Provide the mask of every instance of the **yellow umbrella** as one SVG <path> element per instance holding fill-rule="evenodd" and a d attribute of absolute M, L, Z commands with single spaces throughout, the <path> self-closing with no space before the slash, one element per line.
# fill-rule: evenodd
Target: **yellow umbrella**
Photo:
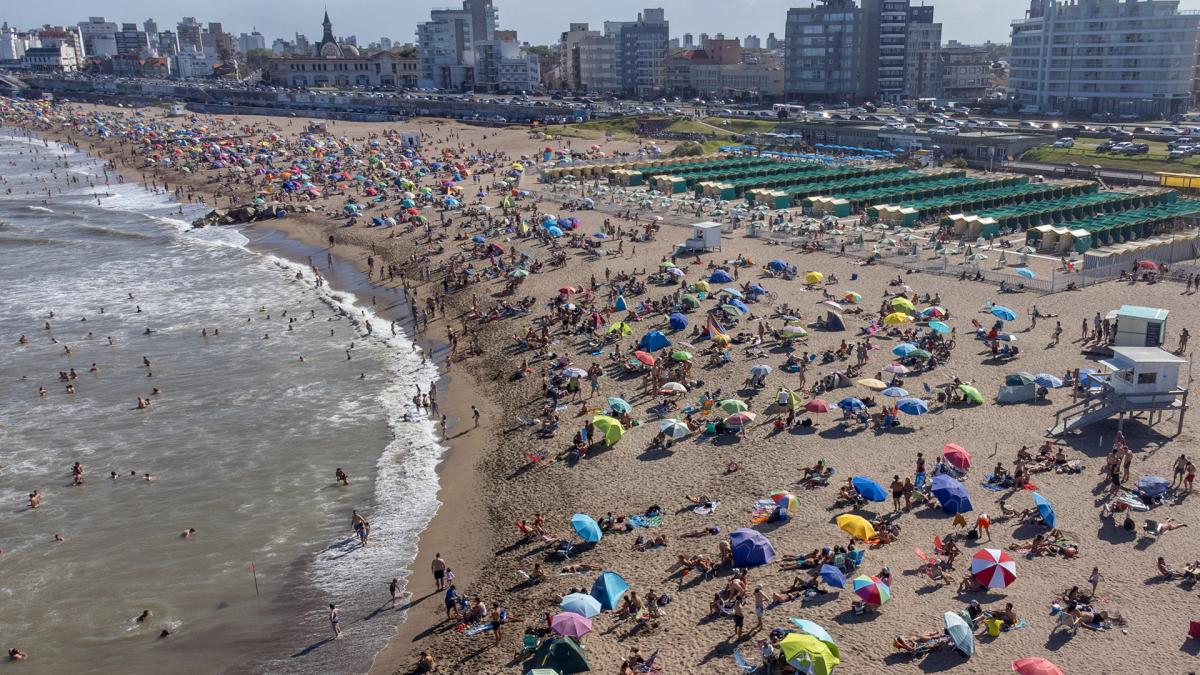
<path fill-rule="evenodd" d="M 823 274 L 815 271 L 811 271 L 805 274 L 805 283 L 810 285 L 820 283 L 824 278 Z"/>
<path fill-rule="evenodd" d="M 710 290 L 710 284 L 706 281 L 702 280 L 694 283 L 694 289 L 699 292 L 701 291 L 706 292 Z"/>
<path fill-rule="evenodd" d="M 876 533 L 872 524 L 864 518 L 860 516 L 852 514 L 844 514 L 837 517 L 836 522 L 838 527 L 852 537 L 863 541 L 867 541 L 875 537 Z"/>
<path fill-rule="evenodd" d="M 610 333 L 617 333 L 622 336 L 628 336 L 632 335 L 632 329 L 627 322 L 615 322 L 610 327 L 608 331 Z"/>
<path fill-rule="evenodd" d="M 873 378 L 866 378 L 855 381 L 856 383 L 867 388 L 878 391 L 885 389 L 888 385 L 880 380 Z"/>
<path fill-rule="evenodd" d="M 835 654 L 828 644 L 813 636 L 805 633 L 789 633 L 778 644 L 786 660 L 794 667 L 802 669 L 802 672 L 810 672 L 816 675 L 829 675 L 840 662 L 840 656 Z"/>
<path fill-rule="evenodd" d="M 916 311 L 915 305 L 911 301 L 904 297 L 899 296 L 892 299 L 890 303 L 892 308 L 900 311 L 912 313 Z"/>
<path fill-rule="evenodd" d="M 717 344 L 724 346 L 726 346 L 731 343 L 731 339 L 729 335 L 725 334 L 720 334 L 713 336 L 712 341 Z"/>
<path fill-rule="evenodd" d="M 884 325 L 898 325 L 910 322 L 912 318 L 901 312 L 894 312 L 884 317 Z"/>
<path fill-rule="evenodd" d="M 593 423 L 596 430 L 603 435 L 606 445 L 612 446 L 622 437 L 625 432 L 623 425 L 616 419 L 608 416 L 600 415 L 596 415 L 593 419 Z"/>

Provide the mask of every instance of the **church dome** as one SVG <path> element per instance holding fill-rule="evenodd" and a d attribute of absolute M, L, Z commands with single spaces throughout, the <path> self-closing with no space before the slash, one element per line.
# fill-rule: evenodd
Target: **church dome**
<path fill-rule="evenodd" d="M 360 55 L 358 48 L 353 45 L 345 44 L 341 44 L 339 47 L 343 55 L 347 57 L 356 57 Z"/>

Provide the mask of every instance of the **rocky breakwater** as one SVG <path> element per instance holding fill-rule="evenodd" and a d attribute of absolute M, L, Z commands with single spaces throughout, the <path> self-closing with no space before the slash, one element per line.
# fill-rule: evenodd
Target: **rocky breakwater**
<path fill-rule="evenodd" d="M 192 222 L 192 228 L 200 228 L 212 225 L 231 225 L 244 224 L 273 219 L 282 218 L 294 213 L 311 213 L 315 211 L 311 206 L 305 205 L 298 206 L 279 203 L 267 203 L 263 204 L 249 204 L 225 208 L 214 209 L 202 217 Z"/>

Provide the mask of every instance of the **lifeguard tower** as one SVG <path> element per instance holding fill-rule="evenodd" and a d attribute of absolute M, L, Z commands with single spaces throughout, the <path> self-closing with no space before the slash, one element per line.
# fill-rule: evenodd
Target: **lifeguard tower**
<path fill-rule="evenodd" d="M 1166 323 L 1169 312 L 1165 309 L 1128 305 L 1124 305 L 1109 317 L 1116 322 L 1113 346 L 1154 347 L 1162 347 L 1165 341 Z"/>
<path fill-rule="evenodd" d="M 707 221 L 692 224 L 692 237 L 686 240 L 683 247 L 690 251 L 708 251 L 721 249 L 721 234 L 723 225 L 716 222 Z"/>
<path fill-rule="evenodd" d="M 1136 346 L 1113 346 L 1111 358 L 1101 362 L 1110 372 L 1087 375 L 1091 385 L 1085 398 L 1057 412 L 1054 425 L 1048 431 L 1048 435 L 1055 436 L 1078 430 L 1114 416 L 1118 417 L 1118 429 L 1122 429 L 1126 419 L 1131 419 L 1143 412 L 1148 413 L 1147 423 L 1152 426 L 1162 421 L 1164 413 L 1170 413 L 1178 420 L 1175 435 L 1181 434 L 1184 416 L 1188 408 L 1187 377 L 1181 378 L 1181 369 L 1187 361 L 1158 347 Z"/>

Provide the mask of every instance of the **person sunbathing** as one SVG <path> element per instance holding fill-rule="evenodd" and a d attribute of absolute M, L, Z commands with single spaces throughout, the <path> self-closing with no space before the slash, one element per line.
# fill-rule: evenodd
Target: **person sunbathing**
<path fill-rule="evenodd" d="M 967 572 L 958 586 L 957 593 L 986 591 L 986 587 L 971 574 Z"/>
<path fill-rule="evenodd" d="M 936 645 L 944 641 L 948 641 L 943 632 L 931 632 L 923 634 L 902 636 L 896 636 L 893 645 L 898 651 L 913 652 Z"/>
<path fill-rule="evenodd" d="M 950 568 L 954 568 L 954 562 L 961 553 L 961 551 L 951 539 L 947 538 L 942 549 L 942 555 L 946 557 L 946 565 Z"/>
<path fill-rule="evenodd" d="M 832 469 L 827 468 L 823 459 L 811 467 L 804 467 L 800 481 L 803 482 L 815 478 L 826 477 L 832 473 Z"/>
<path fill-rule="evenodd" d="M 820 550 L 815 549 L 803 557 L 797 556 L 790 562 L 782 561 L 779 563 L 781 571 L 789 571 L 803 569 L 808 569 L 818 565 L 821 554 Z"/>
<path fill-rule="evenodd" d="M 1096 611 L 1088 609 L 1081 605 L 1075 604 L 1068 607 L 1066 611 L 1072 618 L 1072 627 L 1076 629 L 1079 625 L 1092 626 L 1103 626 L 1107 624 L 1124 625 L 1126 622 L 1119 612 L 1110 612 L 1107 610 Z"/>
<path fill-rule="evenodd" d="M 721 529 L 717 526 L 713 526 L 711 527 L 703 528 L 678 535 L 684 538 L 696 538 L 719 534 Z"/>
<path fill-rule="evenodd" d="M 1159 556 L 1156 563 L 1156 568 L 1159 574 L 1164 578 L 1168 580 L 1175 580 L 1185 578 L 1185 574 L 1172 568 L 1166 564 L 1164 557 Z"/>
<path fill-rule="evenodd" d="M 603 569 L 601 566 L 589 563 L 577 563 L 560 568 L 560 574 L 570 574 L 583 573 L 593 571 L 599 571 Z"/>
<path fill-rule="evenodd" d="M 693 505 L 698 506 L 709 506 L 712 502 L 707 495 L 702 495 L 695 497 L 689 495 L 685 495 L 686 500 Z"/>
<path fill-rule="evenodd" d="M 1147 521 L 1147 531 L 1155 535 L 1158 535 L 1176 529 L 1187 527 L 1187 523 L 1174 523 L 1172 518 L 1168 518 L 1161 522 Z"/>
<path fill-rule="evenodd" d="M 632 550 L 641 551 L 643 552 L 651 548 L 662 546 L 666 546 L 668 541 L 668 535 L 664 533 L 656 536 L 645 542 L 641 537 L 632 545 Z"/>

